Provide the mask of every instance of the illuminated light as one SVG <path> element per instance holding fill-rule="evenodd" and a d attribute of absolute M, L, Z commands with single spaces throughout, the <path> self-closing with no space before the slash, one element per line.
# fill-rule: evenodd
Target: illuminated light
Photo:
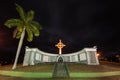
<path fill-rule="evenodd" d="M 119 56 L 120 55 L 116 55 L 117 59 Z"/>
<path fill-rule="evenodd" d="M 61 40 L 59 40 L 59 43 L 55 45 L 58 49 L 59 47 L 59 53 L 61 56 L 62 52 L 62 48 L 65 46 L 67 46 L 63 44 Z"/>
<path fill-rule="evenodd" d="M 98 58 L 100 55 L 98 52 L 97 54 Z"/>

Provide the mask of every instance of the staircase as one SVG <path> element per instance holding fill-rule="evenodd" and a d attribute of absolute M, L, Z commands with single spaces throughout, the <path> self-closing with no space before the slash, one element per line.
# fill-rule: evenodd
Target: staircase
<path fill-rule="evenodd" d="M 53 77 L 57 77 L 62 78 L 69 77 L 69 72 L 66 64 L 64 63 L 56 63 L 54 67 L 53 76 Z"/>

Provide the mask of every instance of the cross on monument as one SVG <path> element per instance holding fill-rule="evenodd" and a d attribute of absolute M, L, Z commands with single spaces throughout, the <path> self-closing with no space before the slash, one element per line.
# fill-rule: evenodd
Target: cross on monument
<path fill-rule="evenodd" d="M 58 49 L 59 47 L 59 53 L 61 56 L 62 52 L 62 48 L 67 45 L 64 45 L 61 41 L 60 39 L 59 42 L 59 43 L 55 45 Z"/>

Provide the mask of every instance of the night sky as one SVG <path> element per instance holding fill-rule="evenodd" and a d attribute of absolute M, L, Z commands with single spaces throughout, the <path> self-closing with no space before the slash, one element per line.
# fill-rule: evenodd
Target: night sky
<path fill-rule="evenodd" d="M 33 10 L 35 11 L 35 16 L 34 20 L 39 22 L 42 26 L 43 29 L 40 32 L 40 36 L 38 37 L 34 37 L 34 40 L 31 42 L 27 42 L 26 37 L 28 36 L 25 37 L 21 53 L 24 53 L 24 50 L 25 46 L 33 47 L 38 48 L 43 51 L 53 53 L 58 53 L 58 49 L 54 46 L 56 45 L 60 38 L 65 45 L 66 45 L 63 49 L 63 54 L 74 52 L 81 50 L 86 47 L 90 47 L 97 46 L 97 50 L 102 53 L 104 54 L 108 54 L 112 52 L 120 52 L 120 28 L 119 30 L 120 24 L 120 6 L 118 0 L 108 1 L 110 0 L 0 0 L 0 55 L 11 55 L 6 57 L 8 58 L 12 58 L 9 56 L 15 57 L 16 51 L 19 40 L 15 39 L 12 38 L 12 35 L 13 29 L 9 29 L 4 26 L 4 23 L 7 19 L 12 18 L 19 18 L 19 15 L 16 10 L 14 4 L 16 3 L 22 6 L 26 12 L 32 9 Z"/>

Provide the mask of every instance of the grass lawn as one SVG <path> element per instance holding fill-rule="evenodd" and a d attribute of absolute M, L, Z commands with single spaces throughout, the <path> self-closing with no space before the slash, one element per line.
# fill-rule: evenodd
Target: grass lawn
<path fill-rule="evenodd" d="M 39 77 L 39 80 L 67 80 L 94 80 L 92 79 L 97 80 L 120 80 L 120 65 L 119 63 L 105 62 L 100 62 L 100 65 L 91 65 L 75 64 L 67 64 L 70 74 L 70 78 L 51 78 L 54 67 L 54 64 L 40 64 L 33 66 L 21 67 L 23 66 L 18 66 L 17 69 L 13 70 L 12 69 L 11 70 L 12 66 L 4 66 L 0 67 L 0 80 L 37 80 Z"/>
<path fill-rule="evenodd" d="M 1 66 L 0 69 L 1 70 L 14 71 L 18 71 L 22 72 L 20 71 L 25 72 L 52 72 L 54 68 L 54 64 L 39 64 L 35 65 L 31 66 L 33 65 L 28 66 L 24 66 L 24 68 L 20 63 L 15 70 L 12 70 L 12 65 Z"/>
<path fill-rule="evenodd" d="M 99 65 L 87 65 L 81 64 L 83 65 L 79 64 L 73 64 L 75 65 L 71 64 L 67 64 L 70 72 L 101 72 L 114 71 L 120 71 L 120 66 L 117 62 L 116 64 L 114 63 L 115 64 L 111 63 L 106 63 L 105 65 L 105 62 L 101 62 L 101 64 Z M 110 64 L 111 64 L 111 65 L 110 66 Z M 113 64 L 113 65 L 112 66 L 112 64 Z"/>

